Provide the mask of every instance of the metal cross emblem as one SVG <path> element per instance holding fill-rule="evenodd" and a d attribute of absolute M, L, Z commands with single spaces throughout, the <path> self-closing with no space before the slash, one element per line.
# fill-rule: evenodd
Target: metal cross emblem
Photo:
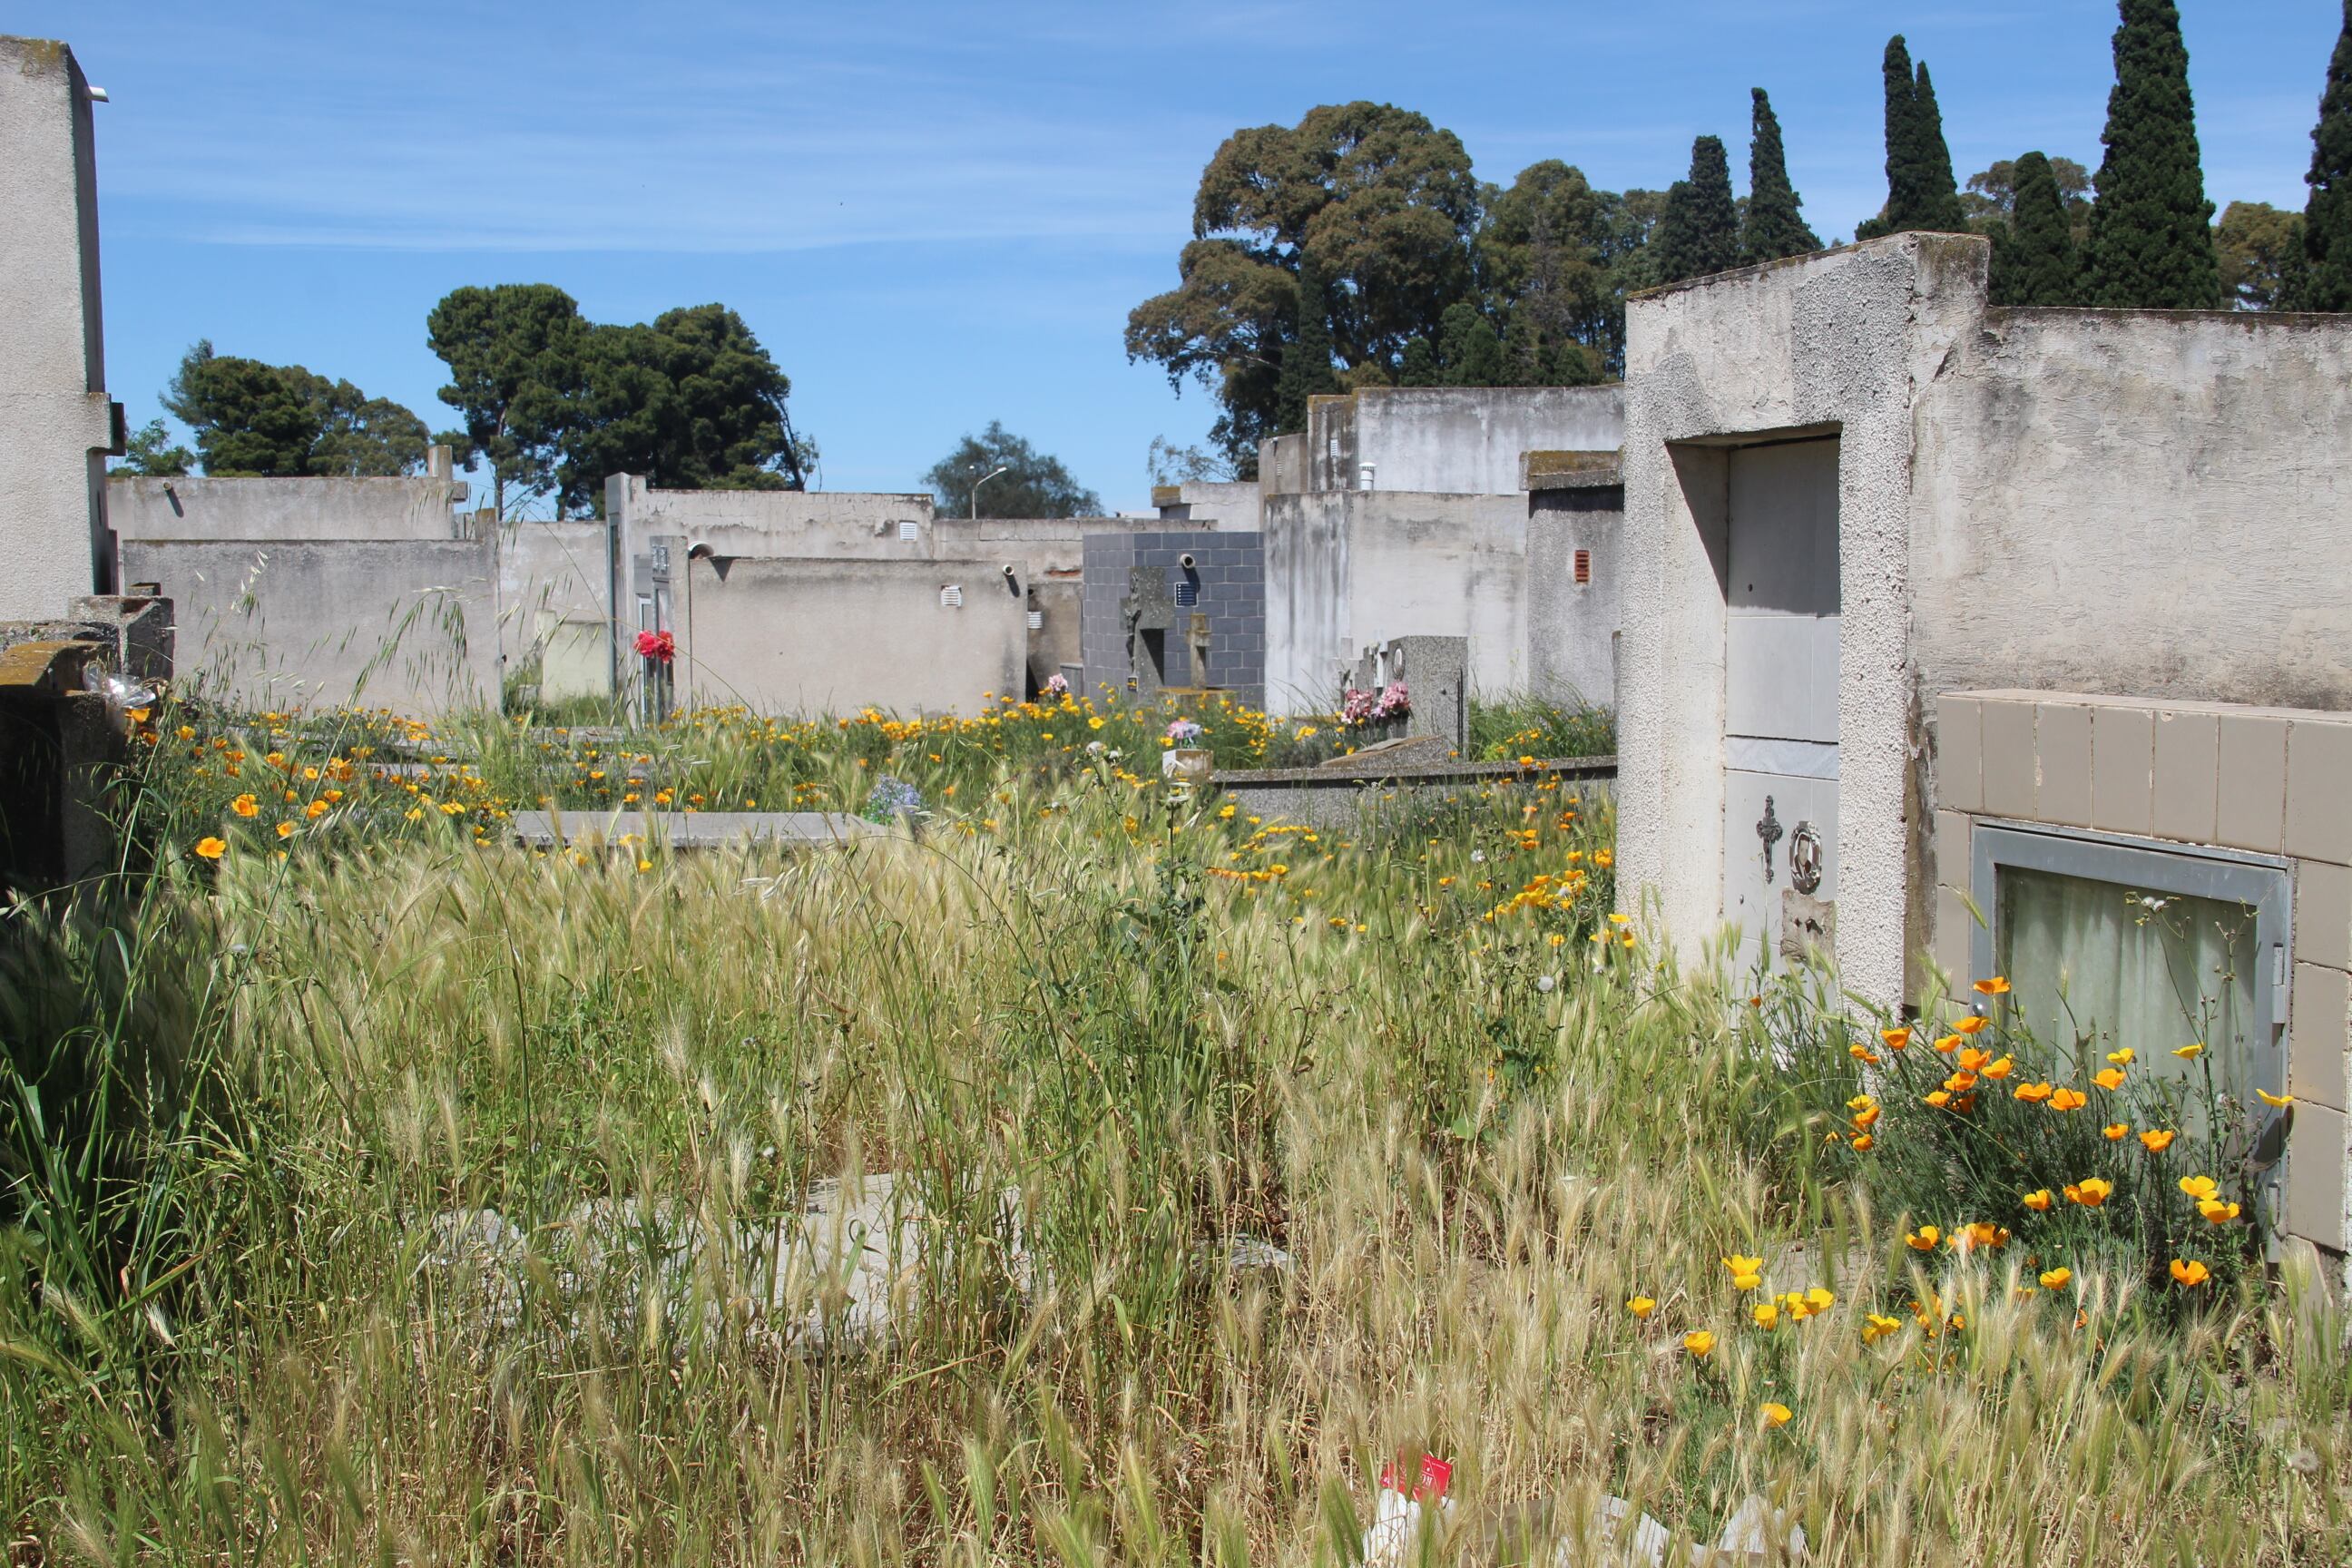
<path fill-rule="evenodd" d="M 1756 832 L 1762 842 L 1764 863 L 1764 878 L 1769 886 L 1774 879 L 1773 854 L 1775 846 L 1785 832 L 1776 816 L 1773 796 L 1767 795 L 1763 816 L 1756 825 Z"/>

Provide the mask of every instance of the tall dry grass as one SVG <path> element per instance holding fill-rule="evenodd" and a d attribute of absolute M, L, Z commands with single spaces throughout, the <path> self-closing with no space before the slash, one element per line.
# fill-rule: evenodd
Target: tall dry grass
<path fill-rule="evenodd" d="M 1738 977 L 1622 943 L 1607 920 L 1607 812 L 1565 809 L 1557 791 L 1477 795 L 1382 835 L 1284 835 L 1129 782 L 1106 764 L 969 791 L 928 832 L 815 855 L 581 859 L 478 846 L 459 821 L 295 839 L 285 860 L 257 833 L 208 866 L 170 846 L 142 907 L 118 917 L 155 1024 L 89 1035 L 97 1052 L 149 1045 L 202 1079 L 116 1141 L 105 1248 L 70 1277 L 26 1215 L 44 1179 L 16 1170 L 0 1309 L 8 1513 L 24 1562 L 1346 1563 L 1379 1466 L 1402 1449 L 1449 1456 L 1465 1529 L 1433 1545 L 1441 1560 L 1476 1561 L 1477 1519 L 1540 1498 L 1572 1535 L 1615 1493 L 1703 1542 L 1751 1491 L 1793 1512 L 1820 1563 L 2311 1563 L 2344 1556 L 2352 1456 L 2343 1315 L 2307 1248 L 2177 1325 L 2130 1280 L 2088 1272 L 2065 1297 L 2018 1293 L 2021 1258 L 1922 1258 L 1821 1147 Z M 761 1239 L 797 1224 L 812 1180 L 888 1171 L 921 1205 L 891 1331 L 794 1343 L 776 1328 L 813 1312 L 843 1330 L 842 1280 L 797 1277 L 768 1302 Z M 489 1210 L 524 1230 L 520 1261 L 437 1263 L 434 1216 Z M 1763 1330 L 1721 1259 L 1760 1254 L 1767 1292 L 1827 1289 L 1827 1310 Z M 609 1268 L 575 1268 L 583 1199 L 635 1218 Z"/>

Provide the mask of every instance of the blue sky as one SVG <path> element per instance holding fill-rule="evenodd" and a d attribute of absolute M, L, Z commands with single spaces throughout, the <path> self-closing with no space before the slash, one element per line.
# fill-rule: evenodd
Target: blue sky
<path fill-rule="evenodd" d="M 1592 4 L 899 5 L 502 5 L 73 3 L 8 5 L 0 30 L 65 38 L 111 100 L 98 117 L 109 383 L 140 424 L 188 342 L 315 369 L 408 404 L 436 427 L 450 421 L 421 323 L 432 302 L 458 284 L 553 281 L 598 320 L 645 320 L 669 307 L 719 300 L 741 311 L 794 382 L 794 420 L 822 445 L 826 489 L 905 489 L 964 432 L 996 417 L 1066 460 L 1113 509 L 1144 506 L 1150 439 L 1198 440 L 1215 413 L 1209 396 L 1124 359 L 1120 329 L 1133 303 L 1171 285 L 1200 167 L 1234 127 L 1294 121 L 1314 103 L 1370 97 L 1417 109 L 1461 135 L 1482 178 L 1502 183 L 1538 158 L 1565 158 L 1603 187 L 1661 186 L 1682 174 L 1695 133 L 1723 135 L 1743 189 L 1748 87 L 1766 86 L 1783 121 L 1791 173 L 1817 231 L 1842 237 L 1883 202 L 1879 55 L 1895 29 L 1931 67 L 1959 174 L 2035 146 L 2095 166 L 2111 69 L 2112 5 Z M 2189 0 L 2183 5 L 2210 195 L 2302 205 L 2311 130 L 2340 0 Z"/>

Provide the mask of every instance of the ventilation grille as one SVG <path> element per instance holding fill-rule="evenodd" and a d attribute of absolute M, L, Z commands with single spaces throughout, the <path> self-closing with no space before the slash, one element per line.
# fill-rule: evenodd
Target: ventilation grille
<path fill-rule="evenodd" d="M 1581 584 L 1590 584 L 1591 576 L 1591 552 L 1585 549 L 1579 549 L 1574 552 L 1573 565 L 1573 575 L 1575 583 Z"/>
<path fill-rule="evenodd" d="M 962 589 L 960 584 L 943 585 L 940 592 L 940 605 L 945 608 L 961 608 L 963 602 Z"/>
<path fill-rule="evenodd" d="M 1034 609 L 1027 612 L 1027 628 L 1032 631 L 1043 630 L 1044 619 L 1042 611 Z"/>
<path fill-rule="evenodd" d="M 917 521 L 910 520 L 901 520 L 898 526 L 899 539 L 904 542 L 915 542 L 919 540 L 919 527 Z"/>
<path fill-rule="evenodd" d="M 1178 582 L 1174 588 L 1174 604 L 1181 608 L 1197 605 L 1199 597 L 1198 584 L 1190 581 Z"/>

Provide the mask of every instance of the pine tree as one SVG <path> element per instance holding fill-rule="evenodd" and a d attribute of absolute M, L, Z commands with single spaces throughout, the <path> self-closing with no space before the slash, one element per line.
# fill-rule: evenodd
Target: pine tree
<path fill-rule="evenodd" d="M 1662 282 L 1672 282 L 1722 271 L 1739 265 L 1739 229 L 1724 144 L 1718 137 L 1700 136 L 1694 141 L 1689 179 L 1670 186 L 1655 238 Z"/>
<path fill-rule="evenodd" d="M 1967 232 L 1966 212 L 1959 196 L 1930 78 L 1924 61 L 1914 67 L 1904 38 L 1899 34 L 1889 40 L 1883 60 L 1888 201 L 1882 214 L 1857 228 L 1858 240 L 1913 230 Z"/>
<path fill-rule="evenodd" d="M 1453 386 L 1495 386 L 1502 384 L 1504 368 L 1500 341 L 1491 325 L 1473 303 L 1459 300 L 1447 308 L 1441 317 L 1438 353 L 1443 384 Z"/>
<path fill-rule="evenodd" d="M 2095 182 L 2097 194 L 2084 265 L 2084 301 L 2101 308 L 2210 310 L 2220 303 L 2220 276 L 2210 227 L 2215 208 L 2205 197 L 2185 49 L 2174 0 L 2120 0 L 2121 23 L 2112 42 L 2116 72 L 2103 142 L 2107 152 Z"/>
<path fill-rule="evenodd" d="M 2080 273 L 2069 218 L 2049 158 L 2038 151 L 2023 154 L 2015 162 L 2009 229 L 1995 244 L 1990 281 L 1991 303 L 2007 306 L 2063 306 L 2079 302 Z"/>
<path fill-rule="evenodd" d="M 1309 398 L 1337 391 L 1337 384 L 1332 366 L 1333 346 L 1330 329 L 1328 291 L 1320 272 L 1312 260 L 1302 255 L 1297 281 L 1297 330 L 1284 350 L 1278 372 L 1276 415 L 1277 435 L 1306 430 Z"/>
<path fill-rule="evenodd" d="M 2305 216 L 2303 264 L 2294 287 L 2293 309 L 2352 312 L 2352 0 L 2345 0 L 2343 26 L 2330 62 L 2318 120 L 2313 132 L 2314 156 L 2306 180 L 2310 189 Z"/>
<path fill-rule="evenodd" d="M 1822 249 L 1820 239 L 1804 223 L 1800 213 L 1801 203 L 1788 176 L 1780 128 L 1764 89 L 1752 89 L 1752 118 L 1749 196 L 1740 246 L 1746 260 L 1753 264 Z"/>

